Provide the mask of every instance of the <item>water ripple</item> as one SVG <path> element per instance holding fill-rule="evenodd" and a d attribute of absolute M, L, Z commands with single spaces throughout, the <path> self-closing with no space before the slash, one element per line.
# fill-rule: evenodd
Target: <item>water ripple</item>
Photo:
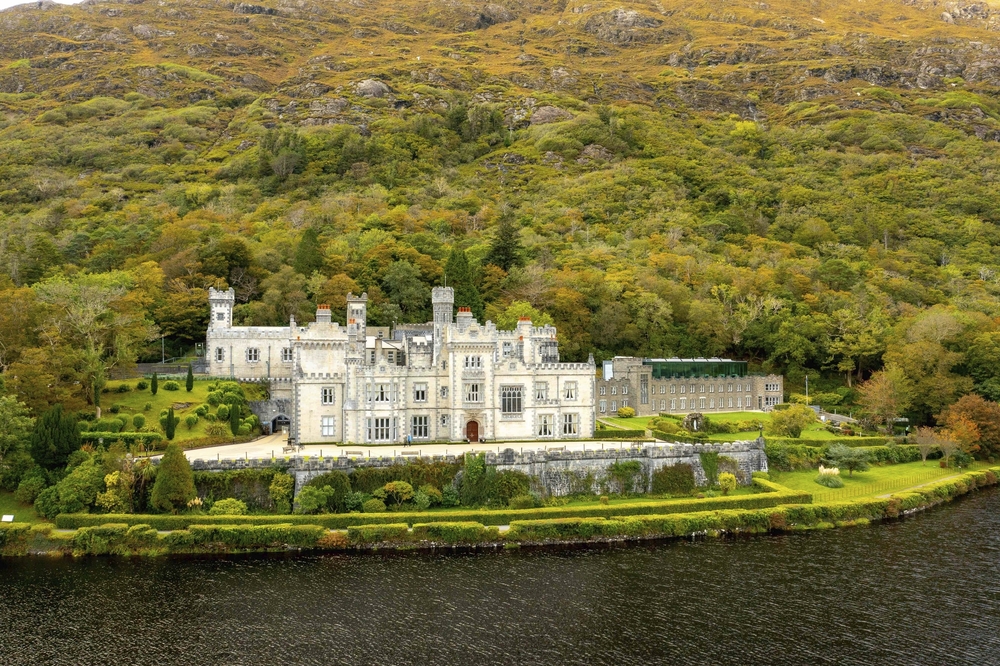
<path fill-rule="evenodd" d="M 54 664 L 258 665 L 269 664 L 552 664 L 985 664 L 998 663 L 1000 612 L 1000 492 L 988 492 L 904 521 L 870 528 L 722 541 L 701 541 L 638 547 L 477 555 L 320 556 L 63 560 L 29 559 L 0 562 L 0 665 Z"/>

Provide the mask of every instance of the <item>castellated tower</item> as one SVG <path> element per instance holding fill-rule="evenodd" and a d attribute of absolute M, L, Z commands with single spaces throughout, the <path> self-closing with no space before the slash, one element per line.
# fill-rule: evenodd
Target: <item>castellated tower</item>
<path fill-rule="evenodd" d="M 357 326 L 357 334 L 362 342 L 366 339 L 366 318 L 368 297 L 366 292 L 360 296 L 356 296 L 349 292 L 346 298 L 347 306 L 347 321 L 351 323 L 352 319 Z"/>
<path fill-rule="evenodd" d="M 210 316 L 209 329 L 227 329 L 232 327 L 232 312 L 235 301 L 235 293 L 233 287 L 226 291 L 217 290 L 209 287 Z"/>
<path fill-rule="evenodd" d="M 434 360 L 435 366 L 439 363 L 445 332 L 449 324 L 453 323 L 454 297 L 454 289 L 450 287 L 433 287 L 432 293 L 433 327 Z"/>

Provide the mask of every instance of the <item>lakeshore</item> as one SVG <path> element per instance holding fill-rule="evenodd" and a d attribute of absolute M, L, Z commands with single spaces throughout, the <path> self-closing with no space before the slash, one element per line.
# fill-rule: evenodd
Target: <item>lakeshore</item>
<path fill-rule="evenodd" d="M 0 526 L 0 553 L 4 556 L 47 555 L 119 555 L 216 554 L 297 550 L 351 553 L 381 550 L 434 550 L 442 548 L 497 549 L 638 540 L 657 540 L 789 532 L 859 526 L 916 513 L 983 488 L 997 486 L 1000 466 L 958 475 L 881 497 L 868 497 L 838 502 L 813 503 L 811 494 L 788 489 L 758 475 L 753 481 L 759 494 L 671 501 L 601 503 L 589 509 L 579 507 L 408 513 L 246 516 L 62 514 L 52 523 L 10 523 Z"/>

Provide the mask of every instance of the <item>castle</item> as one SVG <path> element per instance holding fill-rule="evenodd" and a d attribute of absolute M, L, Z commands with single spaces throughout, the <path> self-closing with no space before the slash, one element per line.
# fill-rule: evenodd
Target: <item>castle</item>
<path fill-rule="evenodd" d="M 347 296 L 346 328 L 333 320 L 329 306 L 319 305 L 315 322 L 301 327 L 292 319 L 286 327 L 233 327 L 234 291 L 209 290 L 210 314 L 206 351 L 210 375 L 269 382 L 271 399 L 260 415 L 266 432 L 287 428 L 291 444 L 340 443 L 385 443 L 411 441 L 556 440 L 591 437 L 595 427 L 595 366 L 592 356 L 587 363 L 560 363 L 555 326 L 534 327 L 529 319 L 522 318 L 513 331 L 498 330 L 492 322 L 478 323 L 467 307 L 454 312 L 454 290 L 449 287 L 432 288 L 433 321 L 426 324 L 367 327 L 367 294 Z"/>

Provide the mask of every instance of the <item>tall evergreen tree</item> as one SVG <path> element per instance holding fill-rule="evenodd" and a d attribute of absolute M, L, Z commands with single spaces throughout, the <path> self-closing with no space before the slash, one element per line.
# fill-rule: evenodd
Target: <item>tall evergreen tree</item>
<path fill-rule="evenodd" d="M 165 424 L 165 435 L 168 440 L 172 440 L 174 438 L 179 420 L 179 418 L 175 416 L 173 407 L 169 407 L 167 412 Z"/>
<path fill-rule="evenodd" d="M 156 473 L 156 478 L 150 497 L 153 507 L 163 512 L 174 512 L 186 508 L 188 502 L 196 496 L 193 476 L 189 462 L 180 447 L 176 444 L 170 443 L 167 447 Z"/>
<path fill-rule="evenodd" d="M 484 263 L 495 265 L 508 272 L 512 267 L 521 265 L 519 230 L 517 224 L 509 217 L 504 216 L 500 221 L 496 229 L 495 235 Z"/>
<path fill-rule="evenodd" d="M 154 372 L 152 377 L 150 386 L 151 394 L 155 396 L 158 390 L 158 376 L 156 372 Z"/>
<path fill-rule="evenodd" d="M 311 277 L 313 273 L 322 269 L 324 261 L 318 233 L 314 227 L 309 227 L 304 232 L 297 247 L 293 263 L 293 267 L 295 271 L 307 277 Z"/>
<path fill-rule="evenodd" d="M 453 247 L 446 264 L 445 271 L 448 285 L 454 287 L 455 301 L 455 306 L 464 307 L 469 307 L 478 321 L 482 322 L 484 318 L 484 304 L 481 296 L 475 284 L 465 251 Z"/>
<path fill-rule="evenodd" d="M 191 363 L 189 362 L 187 370 L 186 382 L 185 386 L 187 392 L 191 392 L 193 389 L 194 383 L 193 368 Z"/>
<path fill-rule="evenodd" d="M 65 466 L 69 455 L 80 448 L 81 442 L 75 419 L 64 412 L 61 404 L 57 404 L 42 415 L 36 423 L 31 435 L 29 445 L 30 454 L 38 465 L 49 470 L 54 470 Z"/>
<path fill-rule="evenodd" d="M 241 410 L 239 405 L 235 404 L 230 404 L 230 427 L 232 435 L 237 436 L 241 422 Z"/>

